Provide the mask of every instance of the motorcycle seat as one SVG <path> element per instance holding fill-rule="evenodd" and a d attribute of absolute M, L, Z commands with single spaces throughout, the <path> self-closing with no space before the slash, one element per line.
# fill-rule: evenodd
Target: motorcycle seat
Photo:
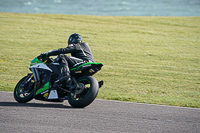
<path fill-rule="evenodd" d="M 71 68 L 75 68 L 81 65 L 87 63 L 85 62 L 81 62 L 76 64 Z"/>

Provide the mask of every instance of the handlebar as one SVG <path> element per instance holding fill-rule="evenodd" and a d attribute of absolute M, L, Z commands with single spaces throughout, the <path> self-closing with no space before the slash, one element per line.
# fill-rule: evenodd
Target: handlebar
<path fill-rule="evenodd" d="M 37 55 L 38 60 L 40 60 L 42 62 L 46 64 L 47 63 L 53 62 L 53 59 L 48 57 L 42 58 L 41 58 L 40 54 L 38 57 Z"/>

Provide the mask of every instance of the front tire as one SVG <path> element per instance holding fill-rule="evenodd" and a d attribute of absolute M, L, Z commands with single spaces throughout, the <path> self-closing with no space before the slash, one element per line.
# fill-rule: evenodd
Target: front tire
<path fill-rule="evenodd" d="M 33 99 L 33 98 L 34 90 L 33 92 L 35 82 L 32 78 L 29 82 L 25 83 L 29 78 L 30 80 L 30 75 L 28 76 L 26 76 L 21 79 L 17 84 L 14 90 L 14 97 L 17 102 L 21 103 L 25 103 Z"/>
<path fill-rule="evenodd" d="M 86 76 L 82 77 L 77 80 L 79 88 L 74 91 L 76 92 L 72 93 L 68 93 L 68 100 L 69 104 L 73 107 L 82 108 L 87 106 L 93 102 L 97 95 L 99 90 L 99 86 L 97 81 L 94 77 L 90 76 Z"/>

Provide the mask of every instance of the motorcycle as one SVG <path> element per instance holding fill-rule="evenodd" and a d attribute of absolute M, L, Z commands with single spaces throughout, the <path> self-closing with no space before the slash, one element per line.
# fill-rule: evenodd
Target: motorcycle
<path fill-rule="evenodd" d="M 99 90 L 103 85 L 103 80 L 102 80 L 98 82 L 93 76 L 96 73 L 101 70 L 101 69 L 103 65 L 102 63 L 86 62 L 79 63 L 70 68 L 71 81 L 67 84 L 60 84 L 56 85 L 54 84 L 56 80 L 58 80 L 61 75 L 60 66 L 59 67 L 60 64 L 55 62 L 55 59 L 47 57 L 48 58 L 43 59 L 39 56 L 37 57 L 36 57 L 32 60 L 29 68 L 32 72 L 33 73 L 29 73 L 18 82 L 14 90 L 14 97 L 16 101 L 20 103 L 24 103 L 28 102 L 33 99 L 54 102 L 63 102 L 64 100 L 68 100 L 69 104 L 73 107 L 82 108 L 87 106 L 91 104 L 95 99 L 97 95 Z"/>

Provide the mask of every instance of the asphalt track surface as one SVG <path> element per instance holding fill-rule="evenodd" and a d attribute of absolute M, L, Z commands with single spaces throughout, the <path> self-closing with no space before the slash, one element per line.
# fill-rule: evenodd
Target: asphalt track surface
<path fill-rule="evenodd" d="M 95 100 L 92 104 L 85 108 L 73 108 L 69 105 L 67 101 L 60 103 L 45 102 L 36 100 L 33 100 L 28 103 L 22 104 L 15 101 L 13 97 L 13 93 L 0 92 L 0 133 L 200 133 L 200 109 L 165 106 L 147 104 L 143 104 L 126 102 L 121 102 L 102 100 Z"/>

